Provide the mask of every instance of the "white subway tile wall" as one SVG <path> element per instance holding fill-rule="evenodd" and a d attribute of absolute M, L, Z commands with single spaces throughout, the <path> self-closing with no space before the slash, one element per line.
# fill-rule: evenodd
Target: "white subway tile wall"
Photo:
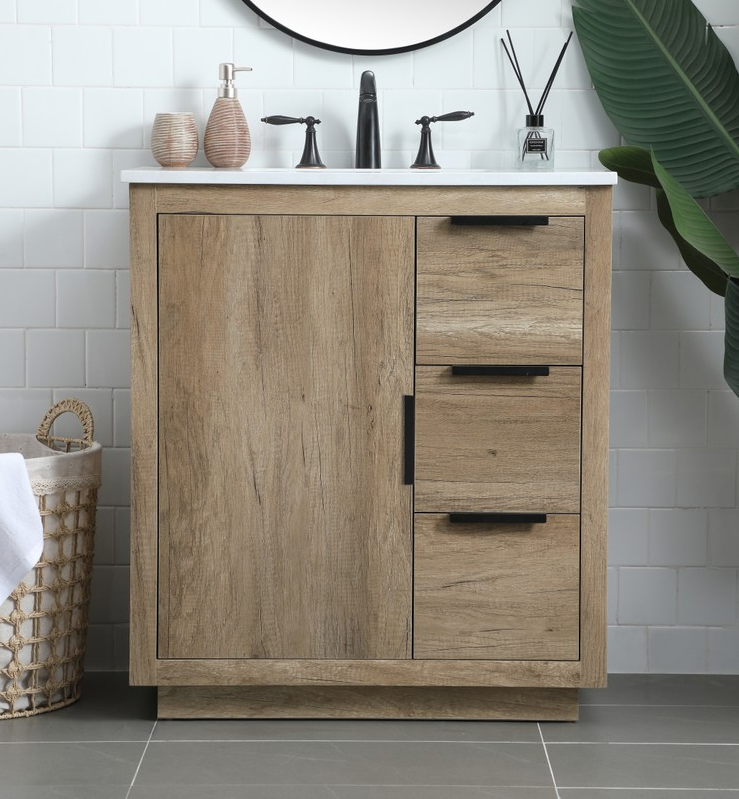
<path fill-rule="evenodd" d="M 14 23 L 16 20 L 16 9 L 15 0 L 0 0 L 0 23 Z"/>
<path fill-rule="evenodd" d="M 111 150 L 88 148 L 85 149 L 55 149 L 53 155 L 53 202 L 55 208 L 80 208 L 89 209 L 93 208 L 110 209 L 112 203 L 114 176 L 112 166 Z M 108 209 L 105 214 L 111 214 Z"/>
<path fill-rule="evenodd" d="M 3 110 L 3 114 L 0 118 L 0 147 L 7 147 L 22 146 L 22 129 L 21 92 L 20 88 L 2 87 L 0 91 L 0 106 Z"/>
<path fill-rule="evenodd" d="M 130 426 L 128 194 L 118 175 L 123 168 L 155 165 L 149 150 L 151 125 L 157 111 L 193 111 L 201 134 L 216 94 L 218 63 L 231 60 L 254 69 L 238 76 L 239 93 L 252 131 L 253 151 L 248 167 L 291 167 L 299 160 L 303 142 L 299 129 L 269 127 L 258 121 L 264 114 L 315 115 L 323 120 L 317 135 L 323 160 L 331 166 L 352 167 L 359 75 L 367 68 L 376 72 L 380 98 L 384 166 L 407 167 L 416 156 L 419 115 L 474 110 L 474 118 L 434 129 L 434 150 L 442 167 L 511 167 L 514 131 L 524 122 L 525 105 L 499 40 L 509 27 L 532 92 L 537 98 L 572 23 L 571 0 L 506 0 L 461 35 L 418 52 L 376 58 L 331 53 L 297 42 L 263 22 L 240 0 L 0 0 L 0 432 L 32 432 L 54 400 L 77 395 L 92 407 L 97 438 L 104 446 L 104 482 L 100 495 L 88 668 L 127 668 Z M 622 182 L 615 193 L 609 561 L 609 669 L 624 672 L 739 672 L 739 511 L 737 507 L 739 402 L 722 381 L 723 304 L 688 272 L 658 220 L 650 190 Z M 620 140 L 596 99 L 575 37 L 546 106 L 546 120 L 556 131 L 559 166 L 596 167 L 598 150 Z M 710 202 L 711 215 L 734 244 L 739 246 L 739 191 Z M 714 25 L 739 26 L 737 0 L 696 0 Z M 739 27 L 718 29 L 736 59 L 739 54 Z M 201 150 L 195 164 L 207 165 Z"/>
<path fill-rule="evenodd" d="M 36 387 L 69 385 L 70 386 L 85 386 L 84 352 L 84 330 L 34 329 L 26 332 L 26 380 L 28 386 Z"/>
<path fill-rule="evenodd" d="M 21 23 L 37 23 L 41 24 L 64 23 L 76 23 L 77 17 L 76 0 L 17 0 L 17 21 Z"/>
<path fill-rule="evenodd" d="M 705 627 L 670 626 L 670 627 L 650 626 L 647 630 L 647 644 L 649 663 L 649 670 L 655 673 L 704 673 L 710 670 L 710 662 L 708 656 L 708 633 L 711 628 Z M 735 673 L 735 668 L 728 673 Z"/>

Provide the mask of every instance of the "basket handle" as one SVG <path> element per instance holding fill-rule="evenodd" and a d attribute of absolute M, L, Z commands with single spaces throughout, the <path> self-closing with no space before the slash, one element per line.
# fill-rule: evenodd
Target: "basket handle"
<path fill-rule="evenodd" d="M 54 444 L 60 444 L 66 452 L 70 451 L 71 445 L 76 445 L 81 449 L 89 448 L 93 444 L 94 430 L 94 423 L 92 414 L 88 406 L 81 400 L 70 398 L 55 403 L 47 412 L 39 425 L 36 437 L 39 441 L 47 446 L 55 448 Z M 73 412 L 82 424 L 83 434 L 82 438 L 70 438 L 50 435 L 51 427 L 56 419 L 65 412 Z"/>

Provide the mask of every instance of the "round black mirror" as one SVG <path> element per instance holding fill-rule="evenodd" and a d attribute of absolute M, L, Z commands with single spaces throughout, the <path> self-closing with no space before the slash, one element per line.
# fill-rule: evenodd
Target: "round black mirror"
<path fill-rule="evenodd" d="M 383 55 L 403 52 L 425 47 L 447 38 L 465 29 L 493 9 L 501 0 L 399 0 L 291 0 L 242 0 L 267 22 L 293 37 L 318 47 L 339 52 L 367 55 Z"/>

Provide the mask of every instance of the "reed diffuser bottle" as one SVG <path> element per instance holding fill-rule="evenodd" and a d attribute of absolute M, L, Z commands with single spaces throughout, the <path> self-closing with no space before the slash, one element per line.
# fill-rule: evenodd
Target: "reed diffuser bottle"
<path fill-rule="evenodd" d="M 528 94 L 510 33 L 506 31 L 510 46 L 510 52 L 503 38 L 501 41 L 519 83 L 523 91 L 529 113 L 526 116 L 525 126 L 519 129 L 517 135 L 517 153 L 516 158 L 518 167 L 525 170 L 554 169 L 554 130 L 545 126 L 543 110 L 563 58 L 573 34 L 570 34 L 561 51 L 540 98 L 538 105 L 534 108 Z"/>
<path fill-rule="evenodd" d="M 554 164 L 554 130 L 544 126 L 544 114 L 527 114 L 525 127 L 518 130 L 517 162 L 520 168 L 528 170 L 545 169 L 552 169 Z"/>

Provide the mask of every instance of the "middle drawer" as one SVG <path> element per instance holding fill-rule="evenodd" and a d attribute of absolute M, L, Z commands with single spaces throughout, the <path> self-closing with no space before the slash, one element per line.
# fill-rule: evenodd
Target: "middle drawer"
<path fill-rule="evenodd" d="M 479 511 L 562 513 L 580 513 L 580 455 L 581 369 L 577 367 L 552 367 L 548 376 L 458 376 L 452 374 L 452 367 L 416 367 L 415 510 L 422 512 Z"/>

